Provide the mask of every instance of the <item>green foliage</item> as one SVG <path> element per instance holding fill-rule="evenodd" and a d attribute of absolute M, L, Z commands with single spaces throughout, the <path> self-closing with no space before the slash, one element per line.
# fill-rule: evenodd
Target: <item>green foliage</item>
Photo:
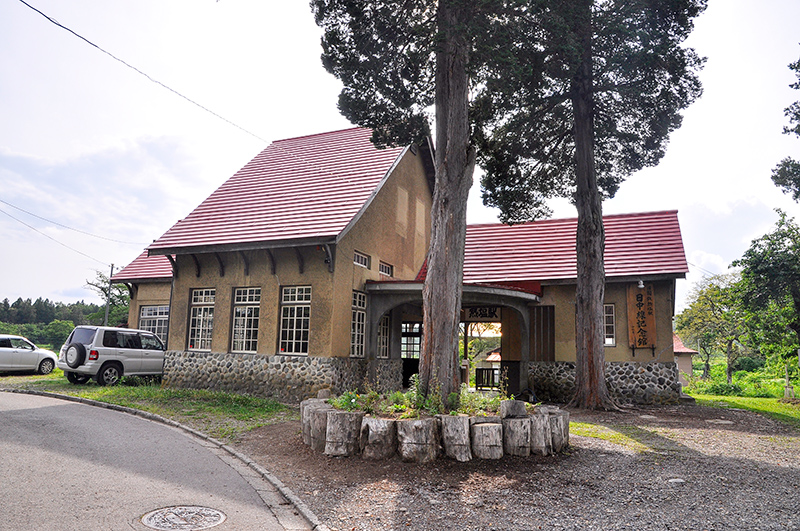
<path fill-rule="evenodd" d="M 783 398 L 785 382 L 784 376 L 785 366 L 781 367 L 780 375 L 766 366 L 759 367 L 752 371 L 738 370 L 732 374 L 732 382 L 728 384 L 726 375 L 727 371 L 725 359 L 715 359 L 712 364 L 709 377 L 705 379 L 695 376 L 689 377 L 689 385 L 683 389 L 688 393 L 694 395 L 701 394 L 758 398 L 760 397 Z M 798 371 L 793 369 L 791 376 L 796 385 L 800 386 Z M 757 363 L 762 360 L 752 360 Z"/>
<path fill-rule="evenodd" d="M 74 327 L 72 321 L 67 321 L 55 320 L 45 325 L 40 323 L 36 324 L 15 324 L 0 322 L 0 332 L 9 334 L 20 335 L 29 339 L 39 346 L 42 347 L 48 346 L 53 349 L 58 350 L 64 342 Z"/>
<path fill-rule="evenodd" d="M 573 199 L 576 188 L 576 94 L 588 89 L 592 114 L 593 155 L 599 191 L 612 198 L 624 178 L 643 167 L 655 165 L 663 157 L 669 134 L 681 125 L 680 113 L 702 93 L 697 73 L 704 62 L 693 50 L 682 45 L 693 28 L 693 19 L 705 10 L 706 0 L 612 0 L 608 1 L 528 1 L 524 27 L 507 27 L 504 37 L 514 45 L 507 45 L 487 62 L 485 86 L 474 103 L 479 161 L 486 171 L 482 179 L 484 203 L 500 208 L 502 221 L 515 223 L 550 215 L 545 199 L 558 196 Z"/>
<path fill-rule="evenodd" d="M 783 192 L 791 195 L 794 200 L 800 202 L 800 162 L 788 157 L 782 160 L 772 172 L 772 180 Z M 785 115 L 789 120 L 789 126 L 784 126 L 783 134 L 793 134 L 800 137 L 800 101 L 796 101 L 784 110 Z M 800 60 L 790 64 L 789 68 L 793 71 L 797 78 L 796 82 L 789 85 L 796 90 L 800 90 Z"/>

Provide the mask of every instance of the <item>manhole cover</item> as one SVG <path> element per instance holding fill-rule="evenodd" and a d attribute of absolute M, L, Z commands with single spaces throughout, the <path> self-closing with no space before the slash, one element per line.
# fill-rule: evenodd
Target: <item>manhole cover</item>
<path fill-rule="evenodd" d="M 143 516 L 141 520 L 144 525 L 152 529 L 161 530 L 174 530 L 191 531 L 207 529 L 218 525 L 222 523 L 226 520 L 226 515 L 220 511 L 211 508 L 199 506 L 175 506 L 159 509 L 151 512 Z"/>

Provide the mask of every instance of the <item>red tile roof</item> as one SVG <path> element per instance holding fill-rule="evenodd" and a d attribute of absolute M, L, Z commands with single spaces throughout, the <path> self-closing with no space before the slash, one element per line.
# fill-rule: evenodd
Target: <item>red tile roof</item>
<path fill-rule="evenodd" d="M 698 354 L 698 351 L 690 349 L 684 346 L 683 342 L 678 335 L 673 333 L 673 349 L 674 353 L 679 354 L 685 353 L 688 354 Z"/>
<path fill-rule="evenodd" d="M 186 252 L 199 247 L 224 245 L 233 246 L 284 241 L 333 239 L 341 233 L 367 203 L 405 148 L 376 149 L 369 140 L 372 131 L 362 128 L 344 130 L 290 139 L 275 141 L 222 185 L 185 218 L 178 222 L 147 249 L 162 254 L 178 251 Z"/>
<path fill-rule="evenodd" d="M 134 261 L 112 276 L 111 280 L 115 282 L 140 282 L 144 280 L 169 280 L 172 276 L 172 270 L 170 262 L 166 256 L 149 256 L 145 249 Z"/>
<path fill-rule="evenodd" d="M 530 280 L 548 281 L 573 279 L 577 277 L 575 248 L 576 218 L 546 220 L 511 226 L 500 224 L 472 225 L 467 227 L 464 275 L 464 283 L 484 283 Z M 604 216 L 606 238 L 605 259 L 606 277 L 634 277 L 665 276 L 684 277 L 688 270 L 676 211 L 655 212 Z"/>

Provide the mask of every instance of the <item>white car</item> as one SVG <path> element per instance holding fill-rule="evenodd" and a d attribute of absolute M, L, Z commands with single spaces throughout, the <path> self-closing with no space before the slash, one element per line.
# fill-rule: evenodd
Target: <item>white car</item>
<path fill-rule="evenodd" d="M 13 371 L 36 371 L 40 374 L 48 374 L 54 369 L 57 359 L 56 355 L 51 351 L 39 348 L 26 338 L 16 335 L 0 334 L 0 372 Z"/>
<path fill-rule="evenodd" d="M 79 326 L 74 329 L 61 349 L 57 364 L 64 372 L 69 382 L 76 384 L 85 383 L 91 378 L 95 379 L 99 385 L 114 385 L 125 375 L 150 376 L 161 376 L 163 369 L 165 347 L 159 338 L 153 333 L 142 330 L 97 326 Z"/>

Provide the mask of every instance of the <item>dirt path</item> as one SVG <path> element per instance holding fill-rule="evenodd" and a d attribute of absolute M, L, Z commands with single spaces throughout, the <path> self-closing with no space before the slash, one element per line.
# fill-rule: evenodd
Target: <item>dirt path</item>
<path fill-rule="evenodd" d="M 374 463 L 357 458 L 338 459 L 316 454 L 302 443 L 299 422 L 287 422 L 253 430 L 234 446 L 271 471 L 289 487 L 333 530 L 413 529 L 422 530 L 502 529 L 511 530 L 546 529 L 626 529 L 647 530 L 800 529 L 800 432 L 753 413 L 688 405 L 671 407 L 638 409 L 623 413 L 572 412 L 572 421 L 596 425 L 621 445 L 592 437 L 571 436 L 571 452 L 567 455 L 459 463 L 442 458 L 430 465 L 405 464 L 398 459 Z"/>

